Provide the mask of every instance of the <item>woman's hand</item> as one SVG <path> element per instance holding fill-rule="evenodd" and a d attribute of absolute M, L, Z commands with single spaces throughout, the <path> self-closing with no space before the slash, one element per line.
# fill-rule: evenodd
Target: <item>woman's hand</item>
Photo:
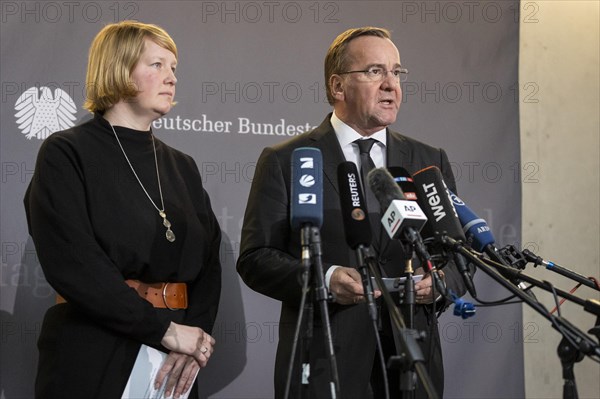
<path fill-rule="evenodd" d="M 188 391 L 194 382 L 200 367 L 197 361 L 191 356 L 176 352 L 170 352 L 159 371 L 155 380 L 155 389 L 159 389 L 163 384 L 166 377 L 168 376 L 166 388 L 164 394 L 165 397 L 179 398 L 184 393 Z"/>
<path fill-rule="evenodd" d="M 164 347 L 172 351 L 191 356 L 196 360 L 201 368 L 206 366 L 209 359 L 214 349 L 215 340 L 210 335 L 206 333 L 200 328 L 183 325 L 172 322 L 171 323 L 161 342 Z"/>

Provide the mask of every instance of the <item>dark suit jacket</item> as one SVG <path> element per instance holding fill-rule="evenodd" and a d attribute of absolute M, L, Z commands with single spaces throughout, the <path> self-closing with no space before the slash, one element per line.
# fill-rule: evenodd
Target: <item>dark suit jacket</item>
<path fill-rule="evenodd" d="M 322 255 L 325 271 L 333 265 L 356 267 L 356 254 L 346 245 L 341 212 L 336 169 L 345 159 L 328 116 L 318 128 L 275 146 L 264 149 L 259 159 L 247 205 L 242 233 L 241 247 L 237 270 L 248 286 L 256 291 L 282 302 L 279 331 L 279 343 L 275 368 L 275 388 L 276 398 L 283 395 L 301 294 L 300 233 L 291 230 L 289 221 L 291 158 L 292 151 L 299 147 L 314 147 L 321 150 L 323 157 L 323 224 L 321 229 Z M 365 304 L 345 306 L 331 303 L 329 310 L 343 398 L 363 398 L 367 395 L 375 351 L 375 337 Z M 450 189 L 456 193 L 455 181 L 445 152 L 399 134 L 387 129 L 387 166 L 401 166 L 413 173 L 426 166 L 435 165 L 440 168 Z M 328 397 L 329 366 L 318 313 L 315 317 L 315 333 L 310 345 L 311 397 Z M 397 241 L 391 241 L 382 233 L 378 256 L 380 266 L 388 276 L 398 276 L 402 274 L 406 257 L 402 247 Z M 432 356 L 430 371 L 440 393 L 443 386 L 443 372 L 437 329 L 433 328 L 432 345 L 421 345 L 426 357 Z M 434 318 L 424 306 L 417 306 L 415 317 L 415 328 L 428 330 Z M 461 296 L 465 290 L 459 275 L 453 266 L 445 269 L 447 285 Z M 297 384 L 292 386 L 292 397 L 298 397 Z"/>

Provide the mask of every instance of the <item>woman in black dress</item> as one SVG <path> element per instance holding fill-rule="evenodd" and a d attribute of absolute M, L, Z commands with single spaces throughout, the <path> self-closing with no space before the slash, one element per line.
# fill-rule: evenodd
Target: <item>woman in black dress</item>
<path fill-rule="evenodd" d="M 105 26 L 91 44 L 88 64 L 86 109 L 94 114 L 94 118 L 78 126 L 49 136 L 40 149 L 33 178 L 25 197 L 28 225 L 46 278 L 58 293 L 57 304 L 47 311 L 38 344 L 40 355 L 35 389 L 37 398 L 121 398 L 141 343 L 169 353 L 156 380 L 157 385 L 167 380 L 167 391 L 178 396 L 192 386 L 196 372 L 207 365 L 215 342 L 210 335 L 216 316 L 220 294 L 221 268 L 219 259 L 220 231 L 197 167 L 192 157 L 168 146 L 152 134 L 151 123 L 172 109 L 176 82 L 177 47 L 170 37 L 161 27 L 130 21 Z"/>

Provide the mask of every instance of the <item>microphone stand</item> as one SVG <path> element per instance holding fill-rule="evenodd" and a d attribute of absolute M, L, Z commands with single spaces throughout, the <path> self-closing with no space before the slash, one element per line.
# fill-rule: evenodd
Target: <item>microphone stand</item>
<path fill-rule="evenodd" d="M 377 308 L 375 303 L 373 283 L 372 283 L 367 265 L 365 261 L 368 257 L 368 250 L 362 243 L 356 247 L 357 262 L 358 264 L 358 270 L 360 274 L 367 303 L 369 315 L 374 323 L 377 323 L 378 315 Z M 377 333 L 377 330 L 374 332 Z"/>
<path fill-rule="evenodd" d="M 411 257 L 407 261 L 405 271 L 407 275 L 404 287 L 404 291 L 401 303 L 404 315 L 408 322 L 406 328 L 410 331 L 414 331 L 414 313 L 416 301 L 415 298 L 415 283 L 413 277 L 414 271 L 412 265 L 412 254 L 416 253 L 423 264 L 424 269 L 431 273 L 432 281 L 432 295 L 435 299 L 435 293 L 436 289 L 442 293 L 445 298 L 447 297 L 447 291 L 444 283 L 435 269 L 431 260 L 431 256 L 428 252 L 418 232 L 412 228 L 408 228 L 403 232 L 404 236 L 401 240 L 407 243 L 409 250 L 407 253 L 411 253 Z M 400 378 L 400 386 L 403 397 L 414 397 L 415 393 L 415 377 L 413 372 L 406 369 L 402 371 Z M 399 335 L 399 330 L 395 330 L 395 336 Z"/>
<path fill-rule="evenodd" d="M 307 324 L 302 346 L 302 356 L 301 361 L 302 365 L 301 384 L 301 397 L 308 397 L 308 389 L 305 387 L 308 383 L 307 374 L 304 365 L 309 364 L 310 354 L 310 344 L 312 339 L 314 311 L 312 301 L 306 299 L 310 292 L 310 287 L 309 282 L 311 278 L 310 235 L 310 226 L 306 225 L 300 229 L 301 237 L 301 255 L 302 277 L 303 284 L 302 289 L 301 303 L 294 335 L 284 394 L 284 398 L 288 399 L 291 386 L 292 377 L 300 333 L 301 328 L 305 320 Z"/>
<path fill-rule="evenodd" d="M 411 258 L 407 259 L 405 269 L 406 279 L 404 283 L 404 288 L 400 303 L 403 309 L 404 317 L 406 321 L 406 327 L 409 331 L 414 329 L 414 314 L 416 301 L 415 298 L 415 283 L 413 277 L 414 271 L 412 265 L 412 255 Z M 400 375 L 400 388 L 403 398 L 415 398 L 415 378 L 414 371 L 410 370 L 403 370 Z"/>
<path fill-rule="evenodd" d="M 328 302 L 332 299 L 326 287 L 321 257 L 322 253 L 321 246 L 321 238 L 319 228 L 315 227 L 310 227 L 310 248 L 313 270 L 313 277 L 315 285 L 314 293 L 320 309 L 321 319 L 323 325 L 325 341 L 330 364 L 330 370 L 332 379 L 330 386 L 331 397 L 334 399 L 340 398 L 340 384 L 332 336 L 331 327 L 329 316 Z"/>
<path fill-rule="evenodd" d="M 563 337 L 557 350 L 561 363 L 565 382 L 563 388 L 563 397 L 567 399 L 574 399 L 578 398 L 573 368 L 575 363 L 581 361 L 585 355 L 600 358 L 600 346 L 575 326 L 562 317 L 553 316 L 544 306 L 516 287 L 499 273 L 491 269 L 487 264 L 457 241 L 449 237 L 444 237 L 444 244 L 468 258 L 483 271 L 548 320 L 551 324 Z M 505 273 L 522 279 L 541 288 L 551 291 L 547 283 L 539 281 L 496 262 L 489 261 L 495 268 Z M 585 310 L 600 316 L 600 302 L 587 300 L 574 301 L 583 305 Z M 561 296 L 567 293 L 556 291 Z"/>
<path fill-rule="evenodd" d="M 593 299 L 583 299 L 557 288 L 553 287 L 547 281 L 540 281 L 522 272 L 490 260 L 484 260 L 499 271 L 500 274 L 515 278 L 520 279 L 532 285 L 543 289 L 551 293 L 554 293 L 583 307 L 585 311 L 600 317 L 600 302 Z M 520 289 L 519 292 L 524 293 Z"/>
<path fill-rule="evenodd" d="M 570 270 L 555 263 L 546 261 L 532 252 L 527 249 L 523 249 L 522 253 L 527 261 L 533 263 L 534 267 L 536 267 L 539 265 L 543 265 L 549 270 L 571 279 L 581 284 L 596 290 L 596 291 L 600 291 L 600 286 L 595 282 L 589 278 Z"/>
<path fill-rule="evenodd" d="M 391 357 L 388 363 L 388 368 L 393 365 L 398 364 L 403 371 L 408 371 L 414 369 L 427 394 L 430 399 L 440 399 L 433 386 L 433 384 L 424 364 L 425 358 L 417 342 L 418 340 L 423 338 L 416 330 L 408 329 L 393 299 L 384 284 L 383 280 L 376 264 L 375 259 L 369 258 L 367 262 L 369 269 L 374 277 L 382 293 L 383 298 L 388 308 L 392 325 L 398 333 L 394 334 L 397 345 L 398 355 Z"/>
<path fill-rule="evenodd" d="M 306 321 L 306 330 L 303 340 L 301 386 L 301 395 L 304 399 L 309 397 L 309 370 L 306 366 L 310 360 L 310 346 L 313 336 L 313 328 L 314 309 L 312 300 L 305 300 L 311 290 L 309 282 L 312 275 L 315 300 L 319 301 L 321 317 L 330 365 L 332 380 L 330 384 L 330 392 L 333 399 L 340 398 L 340 385 L 333 343 L 327 303 L 331 298 L 325 286 L 325 281 L 321 259 L 321 242 L 319 228 L 306 223 L 301 229 L 301 260 L 303 272 L 303 283 L 301 304 L 295 331 L 285 389 L 284 398 L 288 399 L 290 390 L 295 358 L 301 327 Z M 310 272 L 313 265 L 313 273 Z"/>
<path fill-rule="evenodd" d="M 405 270 L 406 279 L 404 283 L 404 287 L 403 294 L 401 298 L 401 304 L 404 308 L 404 316 L 406 320 L 407 328 L 411 329 L 414 328 L 414 313 L 416 301 L 415 298 L 415 283 L 413 278 L 414 272 L 412 265 L 412 256 L 409 260 L 407 258 Z"/>
<path fill-rule="evenodd" d="M 454 301 L 448 294 L 446 286 L 444 282 L 439 275 L 437 270 L 433 264 L 431 256 L 427 250 L 419 233 L 415 229 L 409 228 L 404 231 L 406 240 L 410 243 L 413 249 L 416 253 L 422 264 L 425 271 L 430 273 L 433 282 L 432 286 L 432 290 L 435 288 L 447 301 L 452 302 Z"/>
<path fill-rule="evenodd" d="M 356 248 L 357 262 L 367 303 L 368 310 L 372 323 L 375 336 L 383 379 L 385 396 L 386 399 L 390 399 L 388 379 L 385 362 L 385 356 L 381 342 L 378 329 L 378 311 L 375 301 L 373 283 L 371 279 L 367 265 L 369 255 L 368 252 L 368 248 L 363 244 L 359 244 Z"/>

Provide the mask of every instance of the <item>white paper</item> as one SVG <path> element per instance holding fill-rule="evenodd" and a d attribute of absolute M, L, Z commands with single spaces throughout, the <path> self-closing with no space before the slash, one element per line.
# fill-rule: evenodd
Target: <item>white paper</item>
<path fill-rule="evenodd" d="M 406 281 L 406 277 L 399 277 L 397 278 L 382 278 L 386 287 L 389 292 L 404 292 L 404 282 Z M 420 281 L 424 275 L 413 275 L 413 279 L 415 283 Z M 372 283 L 374 289 L 379 289 L 376 278 L 372 277 Z"/>
<path fill-rule="evenodd" d="M 154 389 L 154 381 L 163 363 L 167 356 L 167 354 L 146 345 L 142 345 L 137 357 L 129 379 L 122 396 L 122 399 L 160 399 L 165 398 L 164 394 L 166 386 L 167 377 L 165 379 L 162 386 L 158 389 Z M 193 386 L 193 383 L 189 390 L 181 395 L 180 398 L 187 399 Z M 167 397 L 172 399 L 172 396 Z"/>

